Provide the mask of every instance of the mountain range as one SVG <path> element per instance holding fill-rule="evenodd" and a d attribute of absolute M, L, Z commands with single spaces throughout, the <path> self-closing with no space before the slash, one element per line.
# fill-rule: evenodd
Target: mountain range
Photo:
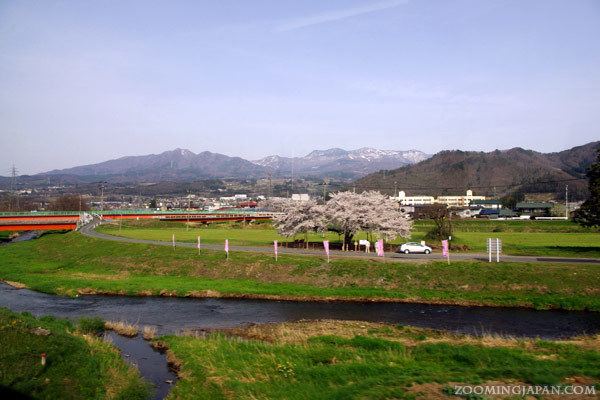
<path fill-rule="evenodd" d="M 384 170 L 362 177 L 355 182 L 356 190 L 376 190 L 391 194 L 396 190 L 404 190 L 407 195 L 425 194 L 430 195 L 459 194 L 471 189 L 477 194 L 498 196 L 516 192 L 543 193 L 554 193 L 558 198 L 564 196 L 566 184 L 572 199 L 585 198 L 587 185 L 585 174 L 588 168 L 596 159 L 600 140 L 559 152 L 544 153 L 518 148 L 488 152 L 478 152 L 454 150 L 440 152 L 421 162 L 392 170 Z"/>
<path fill-rule="evenodd" d="M 266 168 L 277 176 L 289 176 L 293 174 L 303 176 L 311 176 L 322 177 L 327 176 L 353 179 L 380 170 L 394 168 L 419 162 L 431 156 L 417 150 L 400 151 L 392 150 L 381 150 L 370 148 L 363 148 L 349 151 L 338 148 L 333 148 L 326 150 L 316 150 L 303 157 L 282 157 L 277 155 L 269 156 L 252 162 Z"/>
<path fill-rule="evenodd" d="M 337 148 L 313 151 L 303 157 L 284 157 L 275 155 L 252 161 L 207 151 L 198 153 L 183 149 L 176 149 L 158 154 L 124 157 L 99 163 L 52 171 L 30 176 L 20 176 L 18 180 L 22 186 L 34 187 L 61 184 L 87 184 L 102 181 L 117 183 L 132 183 L 171 182 L 175 184 L 229 178 L 241 180 L 271 177 L 310 177 L 319 179 L 327 177 L 348 182 L 346 187 L 353 187 L 357 190 L 378 190 L 392 195 L 396 190 L 404 190 L 408 195 L 425 194 L 430 195 L 459 194 L 471 188 L 476 194 L 499 196 L 515 192 L 554 193 L 556 197 L 564 196 L 565 186 L 569 186 L 570 199 L 580 199 L 587 195 L 585 172 L 596 158 L 596 151 L 600 146 L 600 140 L 559 152 L 543 153 L 517 147 L 512 149 L 483 152 L 448 150 L 440 152 L 432 156 L 416 150 L 399 151 L 365 148 L 349 151 Z M 0 177 L 0 188 L 10 188 L 10 178 Z"/>
<path fill-rule="evenodd" d="M 282 157 L 276 155 L 253 161 L 206 151 L 197 154 L 189 150 L 179 148 L 158 154 L 124 157 L 99 163 L 51 171 L 35 175 L 39 178 L 47 177 L 67 183 L 85 182 L 103 180 L 114 182 L 186 181 L 217 178 L 222 179 L 227 178 L 240 179 L 274 177 L 323 177 L 354 179 L 379 170 L 399 167 L 426 159 L 430 156 L 417 150 L 403 151 L 380 150 L 369 148 L 348 151 L 337 148 L 325 150 L 316 150 L 303 157 Z"/>

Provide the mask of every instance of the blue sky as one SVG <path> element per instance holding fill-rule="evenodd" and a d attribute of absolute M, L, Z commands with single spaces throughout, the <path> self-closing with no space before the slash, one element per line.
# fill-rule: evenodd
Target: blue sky
<path fill-rule="evenodd" d="M 198 152 L 206 150 L 253 159 L 272 154 L 303 155 L 314 149 L 334 147 L 351 148 L 417 149 L 432 153 L 443 149 L 492 150 L 518 146 L 543 151 L 555 151 L 600 139 L 600 1 L 560 1 L 364 0 L 328 1 L 4 1 L 0 3 L 0 175 L 7 175 L 13 161 L 22 174 L 101 161 L 126 155 L 156 153 L 179 147 Z"/>

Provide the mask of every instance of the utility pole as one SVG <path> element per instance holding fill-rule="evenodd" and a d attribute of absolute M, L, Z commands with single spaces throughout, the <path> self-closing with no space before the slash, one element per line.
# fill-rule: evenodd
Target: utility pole
<path fill-rule="evenodd" d="M 101 182 L 99 187 L 101 191 L 101 203 L 100 208 L 102 212 L 104 209 L 104 195 L 105 183 L 107 182 Z"/>
<path fill-rule="evenodd" d="M 394 181 L 394 197 L 398 197 L 397 194 L 397 181 Z"/>
<path fill-rule="evenodd" d="M 272 196 L 272 174 L 270 171 L 268 174 L 268 195 L 270 199 Z"/>
<path fill-rule="evenodd" d="M 291 192 L 293 195 L 294 191 L 294 164 L 295 158 L 294 149 L 292 149 L 291 172 Z"/>
<path fill-rule="evenodd" d="M 569 215 L 568 198 L 568 185 L 565 185 L 565 219 L 567 220 L 569 219 Z"/>

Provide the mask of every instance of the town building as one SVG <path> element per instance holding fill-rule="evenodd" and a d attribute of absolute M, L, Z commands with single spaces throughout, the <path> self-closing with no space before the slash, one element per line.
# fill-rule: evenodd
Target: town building
<path fill-rule="evenodd" d="M 532 216 L 542 216 L 546 217 L 550 216 L 553 204 L 549 202 L 520 202 L 516 204 L 515 210 L 521 214 L 526 214 Z"/>
<path fill-rule="evenodd" d="M 433 196 L 407 196 L 403 190 L 398 193 L 398 197 L 392 197 L 392 199 L 399 201 L 401 205 L 408 206 L 430 205 L 435 203 L 435 200 Z"/>
<path fill-rule="evenodd" d="M 470 207 L 474 208 L 489 209 L 500 209 L 502 208 L 502 204 L 500 200 L 492 199 L 487 199 L 482 200 L 476 199 L 470 202 Z"/>
<path fill-rule="evenodd" d="M 484 200 L 487 198 L 484 196 L 474 196 L 472 190 L 467 190 L 466 195 L 462 196 L 438 196 L 435 201 L 436 203 L 441 204 L 445 204 L 449 207 L 468 207 L 472 201 L 477 200 Z"/>
<path fill-rule="evenodd" d="M 301 194 L 292 194 L 291 199 L 294 201 L 309 201 L 310 199 L 310 198 L 309 194 L 305 193 Z"/>

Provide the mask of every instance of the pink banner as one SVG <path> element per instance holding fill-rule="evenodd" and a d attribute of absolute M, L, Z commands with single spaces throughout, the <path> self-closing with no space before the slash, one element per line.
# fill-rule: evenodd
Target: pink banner
<path fill-rule="evenodd" d="M 224 248 L 226 253 L 230 252 L 229 251 L 229 243 L 227 238 L 225 241 L 225 246 Z"/>
<path fill-rule="evenodd" d="M 329 241 L 325 240 L 324 242 L 323 240 L 323 244 L 325 251 L 325 252 L 329 257 L 330 252 L 329 247 Z"/>
<path fill-rule="evenodd" d="M 381 239 L 376 242 L 376 251 L 378 256 L 383 257 L 384 255 L 384 244 L 382 239 Z"/>
<path fill-rule="evenodd" d="M 278 254 L 278 242 L 276 239 L 274 242 L 274 253 L 276 257 Z"/>
<path fill-rule="evenodd" d="M 448 240 L 442 240 L 442 254 L 444 257 L 448 257 L 449 253 L 449 251 Z"/>

